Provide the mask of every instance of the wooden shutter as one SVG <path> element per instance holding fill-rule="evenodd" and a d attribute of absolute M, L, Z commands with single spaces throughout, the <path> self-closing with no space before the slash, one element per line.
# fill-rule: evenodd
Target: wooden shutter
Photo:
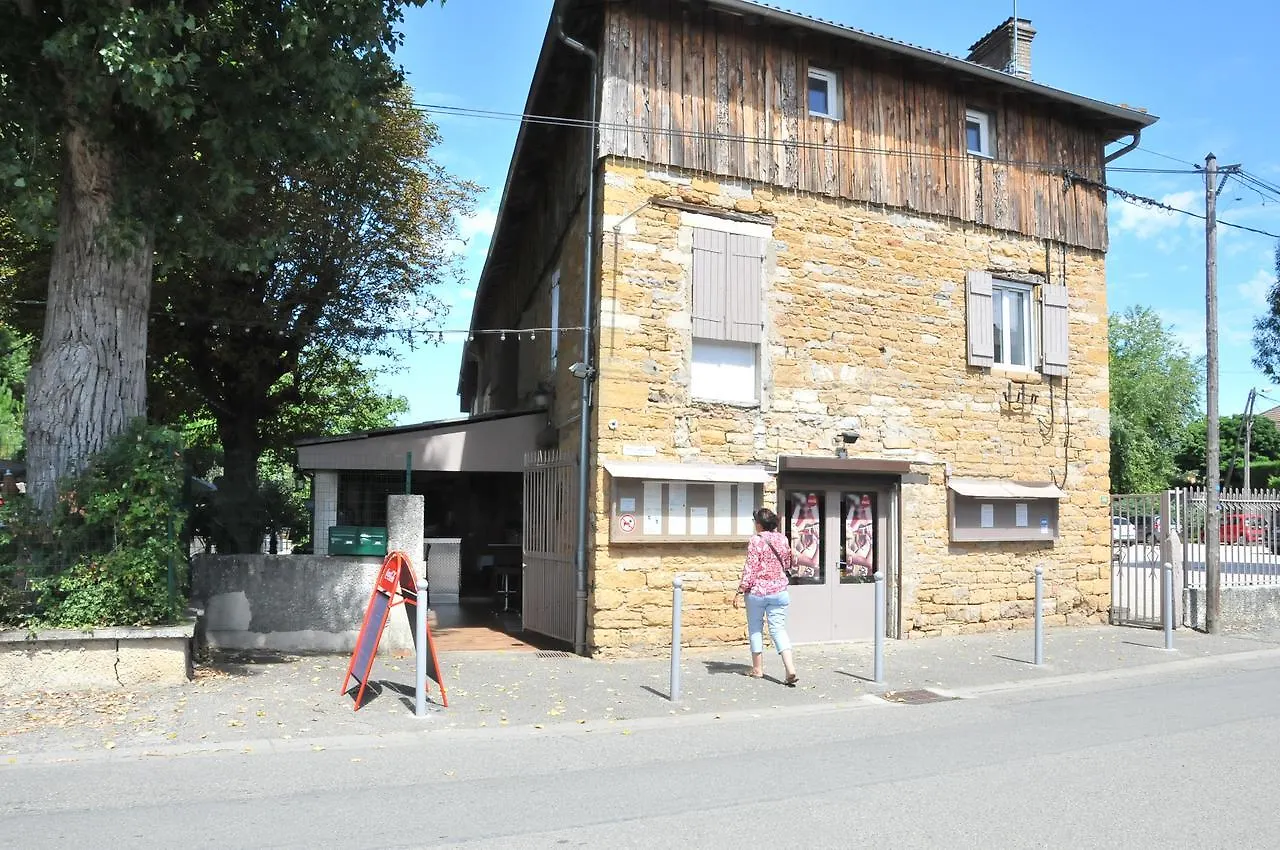
<path fill-rule="evenodd" d="M 967 275 L 966 297 L 967 309 L 967 332 L 968 364 L 988 368 L 994 365 L 994 329 L 992 279 L 991 273 L 982 271 L 969 271 Z"/>
<path fill-rule="evenodd" d="M 729 234 L 695 227 L 693 231 L 693 298 L 692 311 L 693 337 L 698 338 L 720 340 L 727 339 L 727 305 L 729 270 Z"/>
<path fill-rule="evenodd" d="M 729 267 L 727 297 L 726 332 L 725 339 L 740 342 L 759 343 L 762 338 L 762 324 L 763 320 L 761 279 L 763 275 L 764 242 L 762 238 L 734 234 L 729 236 Z"/>
<path fill-rule="evenodd" d="M 1069 366 L 1068 326 L 1069 322 L 1068 297 L 1067 287 L 1062 285 L 1045 285 L 1041 287 L 1042 372 L 1047 375 L 1067 375 Z"/>

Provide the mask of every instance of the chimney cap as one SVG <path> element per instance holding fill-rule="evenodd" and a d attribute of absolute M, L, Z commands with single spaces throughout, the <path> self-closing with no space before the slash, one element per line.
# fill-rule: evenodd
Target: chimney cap
<path fill-rule="evenodd" d="M 988 42 L 1001 34 L 1005 30 L 1011 30 L 1016 20 L 1018 32 L 1020 39 L 1025 36 L 1030 41 L 1037 32 L 1029 19 L 1020 17 L 1015 18 L 1011 16 L 996 26 L 969 47 L 970 56 L 976 52 Z"/>

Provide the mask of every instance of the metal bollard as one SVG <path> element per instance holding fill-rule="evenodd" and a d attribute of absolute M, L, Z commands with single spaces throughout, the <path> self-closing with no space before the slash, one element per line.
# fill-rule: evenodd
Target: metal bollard
<path fill-rule="evenodd" d="M 1034 664 L 1038 666 L 1043 664 L 1044 651 L 1043 642 L 1043 565 L 1037 565 L 1034 570 L 1035 578 L 1034 649 Z"/>
<path fill-rule="evenodd" d="M 427 718 L 426 695 L 427 665 L 427 656 L 428 650 L 426 638 L 427 610 L 425 587 L 426 583 L 424 579 L 417 595 L 415 607 L 415 625 L 416 673 L 415 716 L 421 718 Z"/>
<path fill-rule="evenodd" d="M 1163 611 L 1164 649 L 1170 651 L 1174 650 L 1174 632 L 1173 565 L 1167 562 L 1162 567 L 1163 589 Z"/>
<path fill-rule="evenodd" d="M 886 614 L 885 583 L 883 573 L 876 572 L 873 579 L 874 587 L 874 603 L 875 607 L 874 624 L 873 681 L 878 684 L 884 683 L 884 648 L 886 625 Z"/>
<path fill-rule="evenodd" d="M 672 637 L 670 676 L 670 700 L 677 703 L 680 698 L 680 677 L 682 598 L 683 579 L 677 575 L 673 580 Z"/>

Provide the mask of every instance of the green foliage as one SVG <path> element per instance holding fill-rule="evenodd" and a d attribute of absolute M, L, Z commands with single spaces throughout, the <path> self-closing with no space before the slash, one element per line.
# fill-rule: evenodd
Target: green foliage
<path fill-rule="evenodd" d="M 1264 373 L 1274 383 L 1280 383 L 1280 243 L 1276 249 L 1274 261 L 1277 279 L 1270 288 L 1267 301 L 1268 305 L 1266 314 L 1255 321 L 1253 339 L 1255 354 L 1253 361 L 1254 366 Z"/>
<path fill-rule="evenodd" d="M 1220 472 L 1222 485 L 1226 487 L 1238 487 L 1243 485 L 1243 414 L 1235 414 L 1221 417 L 1219 424 Z M 1251 472 L 1251 487 L 1261 486 L 1273 472 L 1261 473 L 1256 471 L 1273 461 L 1280 461 L 1280 430 L 1270 418 L 1254 415 L 1250 444 Z M 1205 475 L 1206 441 L 1207 424 L 1203 417 L 1189 424 L 1184 433 L 1176 458 L 1183 480 L 1203 483 Z M 1234 469 L 1228 481 L 1228 473 L 1234 458 Z"/>
<path fill-rule="evenodd" d="M 1153 311 L 1143 307 L 1132 307 L 1123 314 L 1110 315 L 1111 469 L 1112 491 L 1122 493 L 1150 492 L 1168 487 L 1178 477 L 1177 450 L 1186 428 L 1197 414 L 1203 377 L 1203 362 L 1193 358 Z"/>
<path fill-rule="evenodd" d="M 170 568 L 177 591 L 185 586 L 185 563 L 176 532 L 184 523 L 180 503 L 183 474 L 178 434 L 137 421 L 93 458 L 84 473 L 61 483 L 59 499 L 52 514 L 41 517 L 24 498 L 3 509 L 4 530 L 0 532 L 0 586 L 7 588 L 7 596 L 0 598 L 0 624 L 76 628 L 119 625 L 147 625 L 174 621 L 179 612 L 180 594 L 169 598 Z"/>
<path fill-rule="evenodd" d="M 0 321 L 0 458 L 12 459 L 20 456 L 23 446 L 23 418 L 25 381 L 30 362 L 31 339 L 21 335 Z"/>

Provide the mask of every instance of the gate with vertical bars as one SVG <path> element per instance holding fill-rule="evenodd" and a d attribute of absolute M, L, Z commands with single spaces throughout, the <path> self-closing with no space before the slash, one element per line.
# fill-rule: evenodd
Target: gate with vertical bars
<path fill-rule="evenodd" d="M 523 487 L 523 551 L 522 616 L 524 629 L 571 643 L 574 638 L 574 544 L 576 493 L 576 462 L 572 456 L 563 451 L 545 450 L 525 454 Z"/>

